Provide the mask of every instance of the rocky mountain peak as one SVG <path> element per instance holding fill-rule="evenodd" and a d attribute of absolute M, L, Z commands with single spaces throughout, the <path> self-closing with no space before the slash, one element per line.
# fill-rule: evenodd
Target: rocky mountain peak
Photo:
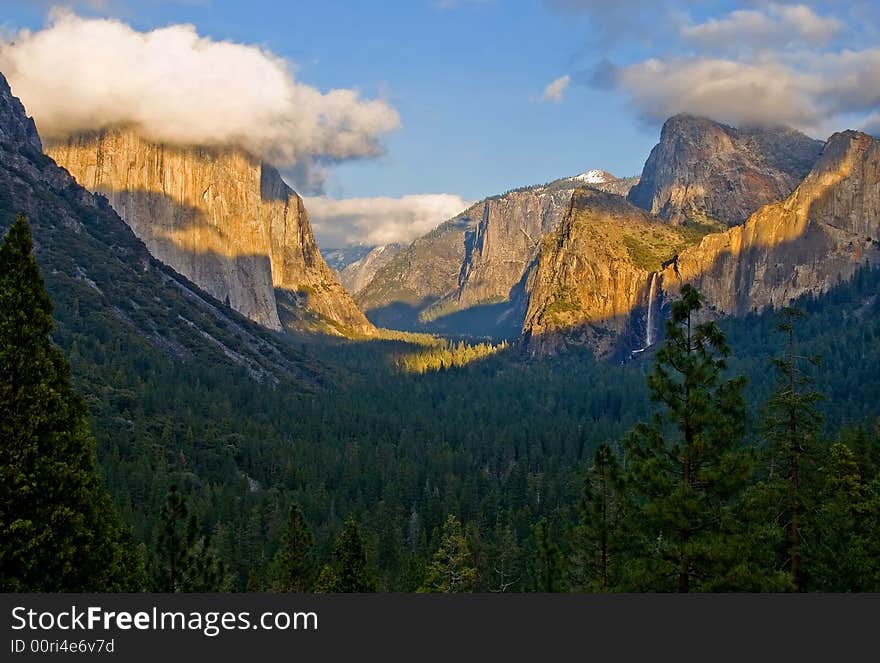
<path fill-rule="evenodd" d="M 586 188 L 575 192 L 570 211 L 558 229 L 543 240 L 537 266 L 529 278 L 529 304 L 522 338 L 532 353 L 549 354 L 569 345 L 586 344 L 599 356 L 625 356 L 655 343 L 665 308 L 678 294 L 683 283 L 693 284 L 707 299 L 706 316 L 743 315 L 769 307 L 780 307 L 807 293 L 819 295 L 868 264 L 880 265 L 880 141 L 859 131 L 845 131 L 831 136 L 810 172 L 786 198 L 760 207 L 742 224 L 698 238 L 690 228 L 668 224 L 609 195 Z M 700 118 L 676 117 L 670 123 L 703 124 L 699 140 L 716 142 L 716 149 L 738 149 L 736 142 L 744 140 L 792 140 L 792 133 L 773 130 L 743 130 L 732 136 L 728 129 Z M 666 137 L 665 146 L 692 138 L 673 127 L 671 136 Z"/>
<path fill-rule="evenodd" d="M 850 169 L 854 160 L 858 160 L 867 150 L 877 145 L 878 139 L 863 132 L 852 130 L 845 130 L 834 134 L 829 138 L 821 155 L 809 176 L 814 178 L 823 174 L 838 171 L 842 168 Z"/>
<path fill-rule="evenodd" d="M 369 281 L 356 289 L 356 300 L 378 325 L 408 329 L 514 337 L 519 331 L 526 311 L 525 279 L 537 256 L 542 237 L 557 228 L 570 207 L 573 192 L 581 188 L 614 193 L 621 202 L 638 178 L 619 178 L 601 169 L 590 169 L 579 175 L 561 178 L 545 184 L 518 188 L 485 199 L 393 254 L 384 253 L 375 260 L 361 263 L 372 270 Z M 345 282 L 355 284 L 344 271 Z"/>
<path fill-rule="evenodd" d="M 242 317 L 163 262 L 155 259 L 105 199 L 82 188 L 71 175 L 39 150 L 40 140 L 20 101 L 11 95 L 8 86 L 0 73 L 0 237 L 18 214 L 26 214 L 33 234 L 36 256 L 53 303 L 55 321 L 63 336 L 88 339 L 130 349 L 128 359 L 141 358 L 148 347 L 177 362 L 202 361 L 234 370 L 243 369 L 254 380 L 270 384 L 289 383 L 290 378 L 313 385 L 315 366 L 302 361 L 276 335 Z"/>
<path fill-rule="evenodd" d="M 880 263 L 880 141 L 860 132 L 846 131 L 831 136 L 814 168 L 792 194 L 782 201 L 767 205 L 754 213 L 744 225 L 705 236 L 698 245 L 690 247 L 679 255 L 674 272 L 668 268 L 662 276 L 667 298 L 675 295 L 680 283 L 692 283 L 703 292 L 715 314 L 740 315 L 770 306 L 779 307 L 806 293 L 819 294 L 853 275 L 862 265 Z"/>
<path fill-rule="evenodd" d="M 640 182 L 630 190 L 628 198 L 631 202 L 675 224 L 687 221 L 716 222 L 728 226 L 741 224 L 762 205 L 782 199 L 789 195 L 811 169 L 822 150 L 824 144 L 788 127 L 731 127 L 706 118 L 681 113 L 668 119 L 661 130 L 660 142 L 654 147 L 645 164 Z"/>

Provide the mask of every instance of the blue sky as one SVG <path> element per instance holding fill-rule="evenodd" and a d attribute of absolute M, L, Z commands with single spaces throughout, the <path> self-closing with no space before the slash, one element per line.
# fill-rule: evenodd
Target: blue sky
<path fill-rule="evenodd" d="M 412 193 L 453 192 L 471 201 L 524 184 L 538 183 L 598 166 L 620 175 L 637 174 L 657 136 L 657 127 L 642 127 L 614 93 L 571 85 L 562 103 L 537 103 L 546 84 L 570 71 L 575 54 L 585 46 L 590 27 L 586 18 L 550 10 L 540 2 L 463 2 L 444 10 L 429 0 L 377 2 L 283 2 L 260 0 L 230 2 L 216 0 L 210 3 L 128 2 L 114 12 L 140 31 L 178 22 L 194 23 L 202 36 L 261 44 L 297 65 L 297 78 L 319 88 L 359 88 L 367 97 L 384 96 L 401 113 L 401 127 L 385 139 L 385 156 L 335 167 L 325 190 L 334 197 L 399 196 Z M 5 11 L 7 25 L 38 28 L 46 22 L 46 7 L 23 3 Z"/>
<path fill-rule="evenodd" d="M 790 3 L 673 2 L 661 5 L 645 0 L 448 0 L 279 2 L 264 0 L 90 0 L 68 3 L 81 16 L 113 16 L 142 32 L 177 23 L 193 23 L 200 36 L 260 46 L 295 65 L 297 81 L 324 91 L 335 88 L 357 89 L 365 99 L 382 98 L 399 113 L 400 127 L 381 135 L 382 156 L 341 160 L 330 167 L 322 191 L 331 198 L 401 197 L 409 194 L 448 193 L 470 201 L 525 184 L 538 183 L 598 167 L 620 175 L 637 174 L 657 137 L 663 117 L 687 109 L 732 122 L 789 122 L 823 138 L 834 129 L 875 123 L 878 80 L 874 77 L 877 36 L 876 8 L 865 2 Z M 0 18 L 7 33 L 23 28 L 39 29 L 46 25 L 49 2 L 10 0 Z M 541 100 L 546 86 L 564 76 L 559 100 Z M 835 80 L 861 75 L 860 82 L 841 89 Z M 730 83 L 716 90 L 716 78 Z M 755 91 L 756 104 L 742 90 Z"/>

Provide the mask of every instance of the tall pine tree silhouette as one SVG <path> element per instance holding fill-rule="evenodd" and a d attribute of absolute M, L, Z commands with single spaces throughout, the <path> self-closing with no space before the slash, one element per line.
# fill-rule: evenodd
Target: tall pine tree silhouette
<path fill-rule="evenodd" d="M 375 584 L 367 562 L 367 555 L 360 529 L 353 518 L 349 516 L 334 545 L 332 562 L 324 566 L 315 583 L 315 592 L 320 593 L 362 593 L 375 591 Z"/>
<path fill-rule="evenodd" d="M 652 398 L 663 407 L 652 422 L 639 424 L 625 442 L 636 509 L 631 528 L 640 534 L 643 552 L 638 584 L 646 589 L 685 592 L 697 590 L 737 589 L 726 585 L 728 571 L 739 562 L 740 524 L 734 509 L 755 466 L 754 455 L 742 447 L 746 417 L 742 378 L 728 379 L 723 375 L 730 352 L 722 332 L 714 322 L 697 323 L 696 315 L 702 306 L 702 297 L 694 288 L 685 284 L 666 324 L 666 340 L 658 351 L 653 372 L 647 378 Z"/>
<path fill-rule="evenodd" d="M 592 464 L 585 479 L 581 504 L 581 523 L 574 529 L 573 582 L 578 589 L 589 592 L 619 591 L 622 580 L 624 561 L 629 546 L 626 530 L 626 520 L 627 514 L 625 476 L 615 453 L 608 444 L 603 443 L 596 450 Z"/>
<path fill-rule="evenodd" d="M 273 579 L 272 586 L 273 590 L 281 592 L 308 592 L 312 590 L 314 581 L 315 567 L 313 548 L 313 535 L 298 504 L 294 503 L 290 508 L 286 530 L 282 538 L 282 543 L 273 563 Z"/>
<path fill-rule="evenodd" d="M 795 592 L 800 591 L 803 585 L 802 552 L 802 527 L 809 489 L 805 480 L 810 465 L 814 463 L 817 450 L 816 438 L 821 427 L 822 420 L 816 406 L 823 396 L 812 387 L 813 379 L 800 367 L 805 363 L 815 366 L 819 363 L 819 357 L 802 357 L 798 355 L 795 333 L 797 321 L 805 316 L 799 309 L 789 307 L 782 310 L 777 328 L 787 337 L 784 355 L 774 359 L 773 364 L 778 372 L 778 384 L 768 402 L 761 424 L 771 458 L 772 470 L 768 486 L 773 494 L 779 495 L 775 505 L 779 521 L 785 532 L 786 542 L 783 548 L 783 567 L 789 571 L 790 589 Z"/>
<path fill-rule="evenodd" d="M 26 218 L 18 216 L 0 245 L 0 588 L 4 591 L 105 591 L 138 589 L 138 561 L 119 525 L 111 503 L 96 474 L 94 463 L 94 444 L 88 428 L 85 404 L 71 388 L 68 364 L 59 349 L 51 342 L 52 306 L 34 256 L 30 230 Z"/>

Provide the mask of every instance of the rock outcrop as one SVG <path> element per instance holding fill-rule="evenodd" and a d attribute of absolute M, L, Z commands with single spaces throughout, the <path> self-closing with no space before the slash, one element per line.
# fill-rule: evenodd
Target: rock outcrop
<path fill-rule="evenodd" d="M 172 360 L 242 368 L 256 381 L 289 384 L 291 379 L 312 390 L 324 368 L 289 347 L 289 343 L 225 306 L 170 267 L 156 260 L 104 198 L 87 191 L 41 150 L 41 142 L 34 125 L 0 73 L 0 236 L 20 212 L 27 215 L 33 235 L 36 255 L 53 302 L 57 333 L 60 338 L 85 338 L 111 347 L 114 343 L 132 351 L 114 359 L 123 362 L 124 370 L 139 370 L 133 363 L 144 345 L 151 346 Z"/>
<path fill-rule="evenodd" d="M 581 188 L 573 196 L 570 208 L 559 228 L 544 238 L 536 265 L 528 277 L 528 307 L 523 327 L 523 341 L 530 354 L 553 354 L 571 345 L 587 345 L 601 358 L 625 353 L 648 344 L 655 335 L 657 322 L 651 314 L 658 289 L 652 283 L 664 262 L 677 254 L 690 241 L 685 232 L 634 206 L 620 196 Z"/>
<path fill-rule="evenodd" d="M 638 206 L 675 224 L 687 221 L 717 222 L 730 227 L 741 224 L 762 205 L 785 199 L 811 170 L 824 144 L 790 128 L 729 127 L 705 118 L 678 114 L 667 121 L 662 128 L 660 140 L 648 157 L 639 183 L 629 193 L 629 200 Z"/>
<path fill-rule="evenodd" d="M 320 255 L 302 199 L 284 183 L 275 168 L 257 161 L 241 151 L 159 145 L 144 140 L 132 131 L 117 130 L 79 136 L 47 147 L 50 155 L 90 191 L 102 194 L 148 248 L 152 254 L 237 311 L 270 329 L 293 328 L 359 335 L 375 331 L 336 279 Z"/>
<path fill-rule="evenodd" d="M 833 135 L 812 171 L 786 200 L 760 208 L 743 226 L 707 236 L 698 244 L 679 254 L 676 270 L 670 265 L 663 274 L 664 297 L 675 297 L 680 283 L 692 283 L 704 294 L 711 309 L 719 314 L 741 315 L 770 306 L 780 308 L 803 294 L 825 292 L 840 280 L 849 278 L 860 267 L 867 263 L 876 264 L 880 256 L 880 141 L 863 133 L 848 131 Z"/>
<path fill-rule="evenodd" d="M 571 211 L 557 231 L 545 237 L 536 266 L 528 279 L 529 300 L 522 341 L 533 354 L 551 354 L 572 344 L 588 345 L 599 357 L 625 357 L 659 339 L 665 305 L 677 296 L 683 283 L 691 283 L 706 297 L 705 317 L 738 316 L 770 307 L 783 307 L 804 294 L 820 294 L 853 275 L 863 265 L 880 263 L 880 141 L 860 132 L 849 131 L 832 135 L 811 172 L 787 198 L 760 208 L 742 225 L 698 238 L 686 227 L 670 225 L 613 197 L 583 190 L 574 196 Z"/>
<path fill-rule="evenodd" d="M 586 185 L 596 189 L 622 191 L 632 186 L 633 178 L 622 180 L 601 171 L 589 171 L 581 175 L 555 181 L 546 185 L 522 188 L 483 200 L 414 242 L 391 259 L 355 297 L 376 325 L 418 331 L 424 330 L 487 335 L 514 336 L 520 331 L 525 312 L 525 275 L 535 259 L 543 236 L 557 227 L 567 211 L 574 189 Z"/>

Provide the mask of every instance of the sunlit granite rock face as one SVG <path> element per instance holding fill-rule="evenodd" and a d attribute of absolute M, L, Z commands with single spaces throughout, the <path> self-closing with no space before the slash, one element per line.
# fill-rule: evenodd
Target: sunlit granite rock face
<path fill-rule="evenodd" d="M 653 297 L 657 295 L 656 287 L 652 292 L 651 282 L 666 260 L 687 241 L 681 231 L 629 203 L 621 196 L 581 188 L 574 194 L 570 210 L 557 230 L 546 236 L 540 247 L 540 254 L 527 282 L 528 307 L 523 328 L 523 341 L 529 353 L 540 355 L 553 354 L 571 345 L 586 345 L 598 356 L 605 357 L 643 347 L 656 330 L 647 326 Z"/>
<path fill-rule="evenodd" d="M 635 179 L 619 179 L 602 171 L 589 171 L 582 175 L 555 181 L 545 185 L 522 188 L 483 200 L 414 242 L 391 259 L 356 296 L 358 302 L 379 325 L 478 334 L 516 335 L 521 327 L 526 305 L 524 286 L 526 274 L 536 258 L 543 236 L 558 227 L 569 208 L 573 191 L 581 186 L 626 193 Z"/>
<path fill-rule="evenodd" d="M 218 305 L 215 298 L 151 255 L 144 244 L 101 196 L 91 193 L 77 183 L 68 172 L 43 153 L 36 127 L 0 72 L 0 237 L 4 234 L 18 214 L 26 214 L 34 240 L 34 250 L 47 289 L 52 299 L 56 326 L 65 335 L 90 337 L 98 329 L 102 343 L 116 342 L 138 348 L 126 356 L 131 360 L 149 346 L 176 362 L 204 362 L 243 370 L 257 382 L 312 390 L 322 367 L 290 348 L 286 342 L 227 307 Z"/>
<path fill-rule="evenodd" d="M 662 129 L 660 141 L 653 149 L 645 164 L 640 181 L 629 193 L 629 200 L 638 206 L 675 224 L 687 221 L 716 221 L 728 226 L 740 225 L 754 212 L 763 205 L 783 199 L 790 194 L 810 170 L 821 152 L 823 143 L 789 128 L 733 128 L 708 119 L 689 115 L 678 115 L 667 120 Z"/>
<path fill-rule="evenodd" d="M 786 199 L 761 207 L 742 225 L 704 236 L 698 243 L 685 232 L 679 236 L 658 232 L 658 223 L 667 232 L 679 228 L 612 198 L 580 191 L 560 229 L 545 238 L 536 267 L 528 280 L 529 304 L 523 331 L 523 343 L 534 354 L 551 354 L 574 343 L 588 346 L 599 356 L 624 355 L 647 346 L 660 336 L 664 306 L 677 296 L 683 284 L 692 283 L 706 298 L 705 316 L 742 315 L 769 307 L 783 307 L 804 294 L 824 292 L 866 264 L 880 264 L 880 141 L 862 133 L 850 131 L 832 135 L 811 172 Z"/>
<path fill-rule="evenodd" d="M 707 236 L 698 244 L 683 251 L 678 258 L 677 267 L 670 265 L 662 274 L 664 297 L 675 297 L 681 283 L 692 283 L 703 292 L 711 309 L 721 314 L 739 315 L 770 306 L 779 307 L 804 294 L 824 292 L 842 279 L 848 278 L 862 265 L 880 261 L 880 141 L 862 133 L 847 131 L 832 136 L 812 171 L 788 198 L 759 209 L 743 226 Z"/>
<path fill-rule="evenodd" d="M 374 333 L 374 329 L 332 274 L 319 253 L 302 199 L 285 184 L 276 170 L 238 150 L 177 147 L 150 143 L 133 132 L 119 130 L 79 136 L 48 146 L 47 153 L 70 172 L 85 188 L 103 195 L 149 249 L 152 254 L 231 307 L 264 326 L 277 330 L 287 327 L 357 335 Z"/>

